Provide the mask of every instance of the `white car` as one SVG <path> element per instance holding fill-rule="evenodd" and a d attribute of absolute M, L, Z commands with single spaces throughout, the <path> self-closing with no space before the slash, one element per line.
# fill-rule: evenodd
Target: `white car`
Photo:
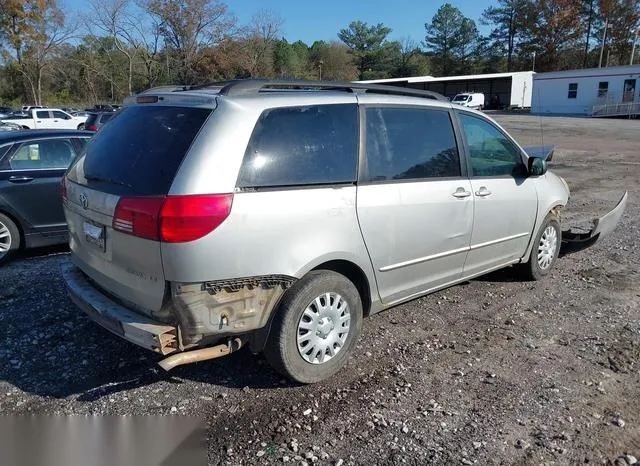
<path fill-rule="evenodd" d="M 44 109 L 32 109 L 26 112 L 30 116 L 23 118 L 6 119 L 1 121 L 8 123 L 16 124 L 25 129 L 83 129 L 87 117 L 73 116 L 59 109 Z"/>

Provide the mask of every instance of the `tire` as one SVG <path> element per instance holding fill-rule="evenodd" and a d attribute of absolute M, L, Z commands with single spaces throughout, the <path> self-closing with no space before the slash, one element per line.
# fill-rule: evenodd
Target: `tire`
<path fill-rule="evenodd" d="M 536 235 L 530 257 L 527 262 L 520 265 L 520 269 L 524 279 L 536 281 L 541 279 L 548 274 L 558 258 L 561 244 L 561 231 L 559 219 L 556 215 L 549 213 L 545 219 Z M 553 249 L 548 249 L 553 242 Z M 552 240 L 555 234 L 555 242 Z"/>
<path fill-rule="evenodd" d="M 320 270 L 311 272 L 293 285 L 285 294 L 276 312 L 264 353 L 267 360 L 275 370 L 294 381 L 305 384 L 314 383 L 327 379 L 339 371 L 346 363 L 355 345 L 361 331 L 363 310 L 360 295 L 352 282 L 342 275 L 332 271 Z M 348 331 L 344 333 L 339 332 L 340 327 L 344 328 L 348 324 Z M 306 335 L 310 338 L 298 342 L 298 337 Z M 336 304 L 340 306 L 338 311 L 332 309 Z M 324 337 L 318 332 L 326 332 Z M 332 357 L 331 350 L 335 352 Z"/>
<path fill-rule="evenodd" d="M 82 123 L 78 125 L 77 130 L 84 130 L 85 126 L 84 123 Z"/>
<path fill-rule="evenodd" d="M 0 264 L 6 262 L 13 254 L 16 251 L 20 248 L 20 233 L 15 223 L 10 218 L 5 215 L 0 213 Z"/>

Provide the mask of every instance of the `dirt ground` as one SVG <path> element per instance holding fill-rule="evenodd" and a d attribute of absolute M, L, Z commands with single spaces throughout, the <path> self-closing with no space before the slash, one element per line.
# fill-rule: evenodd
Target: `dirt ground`
<path fill-rule="evenodd" d="M 627 465 L 640 455 L 640 121 L 496 115 L 498 120 L 524 144 L 557 144 L 551 169 L 566 179 L 573 193 L 565 216 L 570 222 L 612 209 L 626 188 L 630 196 L 626 214 L 614 235 L 591 249 L 562 257 L 548 278 L 536 283 L 518 281 L 511 270 L 501 271 L 405 304 L 365 320 L 362 338 L 346 369 L 327 382 L 312 386 L 294 386 L 275 374 L 263 360 L 244 350 L 227 358 L 178 368 L 166 376 L 155 368 L 159 358 L 102 330 L 72 306 L 65 294 L 58 267 L 69 259 L 64 248 L 28 253 L 0 269 L 0 413 L 95 414 L 168 414 L 204 416 L 209 424 L 209 464 L 433 464 L 606 464 Z"/>

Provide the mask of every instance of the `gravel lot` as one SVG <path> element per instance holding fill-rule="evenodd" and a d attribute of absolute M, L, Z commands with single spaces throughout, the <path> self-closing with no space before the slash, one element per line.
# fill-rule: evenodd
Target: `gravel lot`
<path fill-rule="evenodd" d="M 358 350 L 346 369 L 328 382 L 312 386 L 295 386 L 281 378 L 261 359 L 244 350 L 227 358 L 181 367 L 167 375 L 156 369 L 157 356 L 105 332 L 74 308 L 66 296 L 58 268 L 69 259 L 64 247 L 28 253 L 0 269 L 0 413 L 95 414 L 184 414 L 205 416 L 209 424 L 209 464 L 315 463 L 320 464 L 604 464 L 629 465 L 640 452 L 640 121 L 497 115 L 497 119 L 525 144 L 541 144 L 541 126 L 545 142 L 558 145 L 551 169 L 567 179 L 573 194 L 564 218 L 575 222 L 584 215 L 601 214 L 613 207 L 626 188 L 630 195 L 627 212 L 614 235 L 590 250 L 562 257 L 549 277 L 538 283 L 522 283 L 508 269 L 431 295 L 366 319 Z"/>

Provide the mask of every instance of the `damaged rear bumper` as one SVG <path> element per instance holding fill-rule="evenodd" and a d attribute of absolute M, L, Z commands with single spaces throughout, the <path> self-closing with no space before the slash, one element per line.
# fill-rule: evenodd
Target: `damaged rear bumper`
<path fill-rule="evenodd" d="M 179 350 L 178 333 L 177 327 L 164 324 L 132 311 L 111 300 L 93 286 L 76 266 L 70 264 L 62 267 L 62 273 L 71 300 L 93 320 L 107 330 L 133 343 L 163 355 L 171 354 Z"/>
<path fill-rule="evenodd" d="M 561 252 L 565 254 L 579 251 L 594 245 L 603 238 L 609 235 L 614 231 L 622 216 L 626 208 L 628 194 L 626 191 L 615 207 L 615 208 L 603 216 L 593 220 L 591 230 L 587 232 L 577 232 L 569 229 L 562 232 L 562 248 Z"/>

